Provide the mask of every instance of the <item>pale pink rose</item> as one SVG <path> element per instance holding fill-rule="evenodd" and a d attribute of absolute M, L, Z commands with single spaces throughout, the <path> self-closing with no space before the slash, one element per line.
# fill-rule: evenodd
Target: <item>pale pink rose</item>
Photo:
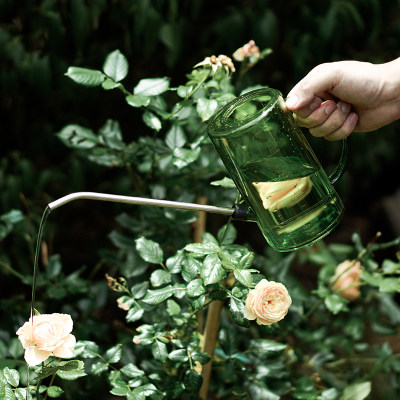
<path fill-rule="evenodd" d="M 260 53 L 259 47 L 255 44 L 254 40 L 250 40 L 249 42 L 242 47 L 236 50 L 233 54 L 233 58 L 237 61 L 242 61 L 246 58 L 249 58 L 253 56 L 255 57 L 259 57 Z"/>
<path fill-rule="evenodd" d="M 57 357 L 64 358 L 68 358 L 72 356 L 76 342 L 75 336 L 71 334 L 73 323 L 71 316 L 67 314 L 52 313 L 54 314 L 43 314 L 31 317 L 16 333 L 25 351 L 25 359 L 29 366 L 37 365 L 44 361 L 52 354 Z"/>
<path fill-rule="evenodd" d="M 264 208 L 273 211 L 284 208 L 290 207 L 298 203 L 306 197 L 311 191 L 313 184 L 309 176 L 285 181 L 252 183 L 256 189 L 262 201 Z"/>
<path fill-rule="evenodd" d="M 283 284 L 263 279 L 256 285 L 254 289 L 249 292 L 245 303 L 244 314 L 245 318 L 256 321 L 259 325 L 269 325 L 277 322 L 281 320 L 285 317 L 292 302 L 291 298 L 286 288 Z"/>
<path fill-rule="evenodd" d="M 353 260 L 346 260 L 338 265 L 336 268 L 335 274 L 332 279 L 334 289 L 338 291 L 338 295 L 346 299 L 350 300 L 354 300 L 358 298 L 361 294 L 359 286 L 360 286 L 360 277 L 363 268 L 359 261 Z"/>

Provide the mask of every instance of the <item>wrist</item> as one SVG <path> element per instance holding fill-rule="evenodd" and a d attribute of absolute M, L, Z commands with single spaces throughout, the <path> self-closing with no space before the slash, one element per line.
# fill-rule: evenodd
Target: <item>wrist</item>
<path fill-rule="evenodd" d="M 394 60 L 382 65 L 386 66 L 383 72 L 384 86 L 384 90 L 387 101 L 391 106 L 393 118 L 394 121 L 400 119 L 400 57 Z"/>

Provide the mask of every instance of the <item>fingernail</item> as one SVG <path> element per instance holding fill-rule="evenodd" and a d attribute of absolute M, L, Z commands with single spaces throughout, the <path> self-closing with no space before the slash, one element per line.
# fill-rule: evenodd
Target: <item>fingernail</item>
<path fill-rule="evenodd" d="M 334 103 L 330 103 L 326 106 L 325 111 L 325 113 L 329 115 L 330 114 L 336 109 L 336 104 Z"/>
<path fill-rule="evenodd" d="M 344 114 L 347 114 L 349 112 L 350 108 L 350 104 L 349 104 L 345 102 L 341 102 L 340 107 L 340 108 Z"/>
<path fill-rule="evenodd" d="M 295 108 L 299 101 L 299 98 L 295 95 L 291 95 L 286 101 L 286 106 L 289 108 Z"/>
<path fill-rule="evenodd" d="M 319 99 L 315 99 L 309 106 L 309 110 L 311 111 L 315 111 L 321 104 L 321 100 Z"/>
<path fill-rule="evenodd" d="M 348 116 L 348 120 L 350 124 L 355 125 L 356 125 L 356 124 L 358 120 L 358 114 L 356 113 L 352 113 Z"/>

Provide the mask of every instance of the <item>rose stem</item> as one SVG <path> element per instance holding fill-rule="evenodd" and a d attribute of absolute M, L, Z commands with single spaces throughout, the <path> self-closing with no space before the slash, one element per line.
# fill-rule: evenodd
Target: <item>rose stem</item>
<path fill-rule="evenodd" d="M 199 218 L 192 224 L 193 230 L 193 242 L 200 243 L 202 239 L 202 236 L 206 229 L 206 220 L 207 214 L 204 212 L 197 212 Z M 203 331 L 204 319 L 204 313 L 202 310 L 197 313 L 198 331 L 201 332 Z M 207 204 L 207 198 L 204 196 L 200 196 L 196 201 L 196 203 L 204 205 Z"/>

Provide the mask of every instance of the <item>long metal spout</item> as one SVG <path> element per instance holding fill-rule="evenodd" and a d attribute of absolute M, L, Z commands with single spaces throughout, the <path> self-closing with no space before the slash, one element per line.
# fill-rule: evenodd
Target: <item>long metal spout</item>
<path fill-rule="evenodd" d="M 97 200 L 101 201 L 122 203 L 170 208 L 205 212 L 221 214 L 229 216 L 233 215 L 235 208 L 228 208 L 182 202 L 171 201 L 155 199 L 118 195 L 92 192 L 75 192 L 77 193 L 72 193 L 58 199 L 48 204 L 49 209 L 53 210 L 72 201 L 80 199 Z"/>

